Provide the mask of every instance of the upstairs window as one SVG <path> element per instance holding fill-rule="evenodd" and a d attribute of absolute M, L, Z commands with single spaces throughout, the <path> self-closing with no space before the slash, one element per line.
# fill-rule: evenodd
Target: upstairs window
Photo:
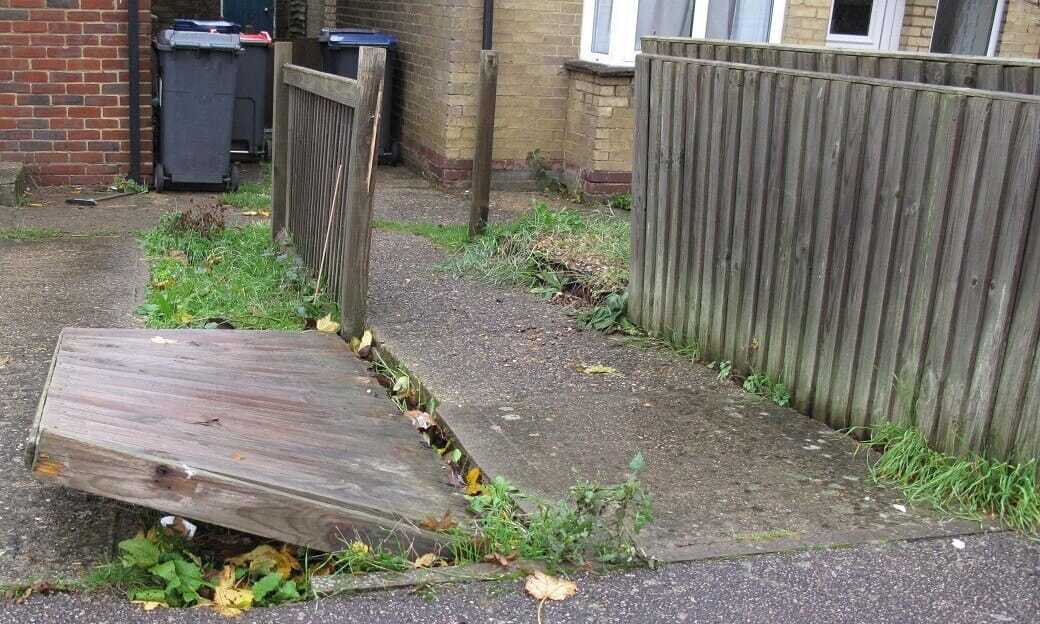
<path fill-rule="evenodd" d="M 649 35 L 780 42 L 785 0 L 585 0 L 581 44 L 581 58 L 610 65 L 631 65 L 640 49 L 640 37 Z"/>

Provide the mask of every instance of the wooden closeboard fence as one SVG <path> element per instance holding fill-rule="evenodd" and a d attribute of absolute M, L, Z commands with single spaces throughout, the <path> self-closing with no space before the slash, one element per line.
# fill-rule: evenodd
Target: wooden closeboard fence
<path fill-rule="evenodd" d="M 760 66 L 839 74 L 863 77 L 1026 94 L 1040 95 L 1040 60 L 946 55 L 905 52 L 886 52 L 729 41 L 673 38 L 646 38 L 643 47 L 644 53 L 751 64 Z"/>
<path fill-rule="evenodd" d="M 361 48 L 357 81 L 292 64 L 292 43 L 278 43 L 275 49 L 275 82 L 272 175 L 273 235 L 288 234 L 304 262 L 322 278 L 339 302 L 344 335 L 360 335 L 365 329 L 376 133 L 385 63 L 385 49 Z"/>
<path fill-rule="evenodd" d="M 641 325 L 698 342 L 706 358 L 732 361 L 737 370 L 766 372 L 788 384 L 795 407 L 837 428 L 909 419 L 926 431 L 937 446 L 954 452 L 969 449 L 1000 457 L 1040 455 L 1040 204 L 1040 97 L 657 54 L 642 54 L 636 66 L 637 119 L 633 192 L 630 315 Z"/>

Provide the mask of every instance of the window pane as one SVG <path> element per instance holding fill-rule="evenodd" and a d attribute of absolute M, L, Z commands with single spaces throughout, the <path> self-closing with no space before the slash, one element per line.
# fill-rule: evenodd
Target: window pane
<path fill-rule="evenodd" d="M 830 33 L 834 34 L 868 36 L 870 28 L 871 17 L 873 8 L 873 0 L 835 0 L 833 6 Z"/>
<path fill-rule="evenodd" d="M 639 0 L 636 27 L 636 35 L 635 46 L 636 50 L 641 50 L 641 37 L 647 35 L 670 36 L 689 36 L 692 29 L 694 0 Z"/>
<path fill-rule="evenodd" d="M 931 47 L 932 52 L 974 55 L 985 55 L 988 51 L 989 41 L 995 15 L 997 0 L 941 0 L 938 5 Z"/>
<path fill-rule="evenodd" d="M 705 36 L 709 38 L 728 39 L 748 41 L 768 41 L 771 21 L 773 0 L 711 0 L 709 4 Z"/>
<path fill-rule="evenodd" d="M 592 52 L 604 54 L 609 54 L 609 48 L 611 29 L 611 17 L 613 4 L 613 0 L 596 0 L 593 21 L 593 29 L 591 47 Z"/>

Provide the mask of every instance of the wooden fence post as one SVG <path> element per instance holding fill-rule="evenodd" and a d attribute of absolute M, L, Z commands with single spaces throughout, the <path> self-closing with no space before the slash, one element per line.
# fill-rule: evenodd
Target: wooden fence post
<path fill-rule="evenodd" d="M 275 42 L 274 47 L 273 95 L 272 170 L 272 212 L 271 217 L 272 235 L 276 240 L 288 223 L 289 200 L 287 183 L 289 120 L 288 101 L 289 89 L 283 80 L 283 66 L 292 61 L 292 42 Z"/>
<path fill-rule="evenodd" d="M 349 153 L 346 198 L 344 249 L 340 277 L 339 299 L 341 318 L 341 334 L 346 337 L 359 336 L 366 330 L 366 317 L 371 226 L 371 205 L 374 187 L 375 145 L 381 105 L 386 52 L 383 48 L 361 47 L 358 72 L 358 102 L 354 111 L 351 148 Z"/>
<path fill-rule="evenodd" d="M 480 76 L 480 87 L 476 128 L 476 142 L 473 159 L 471 193 L 471 208 L 469 222 L 469 237 L 474 237 L 483 233 L 487 225 L 489 210 L 490 177 L 493 146 L 498 69 L 499 65 L 497 51 L 484 49 L 481 53 Z"/>

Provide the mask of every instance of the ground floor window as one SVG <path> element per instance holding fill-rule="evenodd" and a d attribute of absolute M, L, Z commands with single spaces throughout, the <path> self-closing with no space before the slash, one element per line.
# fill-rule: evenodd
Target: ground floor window
<path fill-rule="evenodd" d="M 998 37 L 1006 0 L 939 0 L 931 44 L 931 52 L 971 55 L 995 55 Z"/>
<path fill-rule="evenodd" d="M 830 46 L 863 48 L 885 50 L 894 50 L 898 48 L 899 40 L 906 0 L 833 0 L 826 42 Z"/>
<path fill-rule="evenodd" d="M 615 65 L 631 65 L 640 48 L 640 38 L 647 35 L 697 37 L 751 41 L 780 41 L 785 0 L 585 0 L 584 7 L 581 55 L 583 59 Z"/>

